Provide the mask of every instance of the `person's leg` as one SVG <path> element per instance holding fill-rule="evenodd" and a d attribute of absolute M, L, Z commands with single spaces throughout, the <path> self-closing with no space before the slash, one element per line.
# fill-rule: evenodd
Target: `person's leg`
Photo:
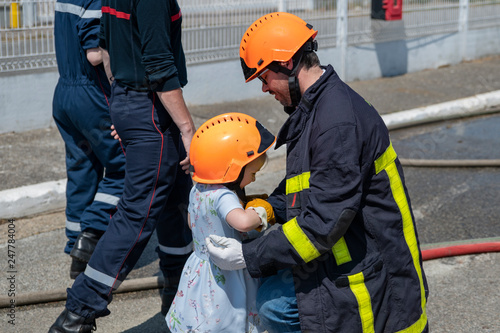
<path fill-rule="evenodd" d="M 162 302 L 161 313 L 166 315 L 177 290 L 178 285 L 184 264 L 192 251 L 192 234 L 187 222 L 187 211 L 189 200 L 189 193 L 192 186 L 192 181 L 190 175 L 185 173 L 179 165 L 178 167 L 174 185 L 168 199 L 157 226 L 157 233 L 159 245 L 156 250 L 160 259 L 159 265 L 164 277 L 164 286 L 161 292 Z M 169 131 L 175 144 L 179 147 L 180 154 L 178 164 L 186 155 L 177 127 L 173 124 Z"/>
<path fill-rule="evenodd" d="M 90 229 L 104 232 L 109 224 L 110 217 L 114 214 L 119 200 L 123 192 L 125 172 L 125 155 L 122 149 L 119 141 L 114 139 L 111 135 L 111 121 L 108 104 L 104 94 L 99 87 L 89 85 L 81 88 L 84 92 L 80 100 L 81 106 L 85 105 L 86 112 L 81 112 L 73 117 L 74 122 L 78 122 L 81 133 L 87 138 L 93 153 L 105 168 L 105 173 L 99 184 L 92 204 L 86 208 L 81 217 L 81 222 L 82 230 Z"/>
<path fill-rule="evenodd" d="M 276 275 L 261 279 L 262 283 L 258 290 L 257 297 L 257 308 L 262 323 L 262 327 L 266 329 L 268 333 L 273 333 L 290 332 L 288 333 L 301 332 L 300 323 L 294 284 L 291 270 L 282 270 Z"/>
<path fill-rule="evenodd" d="M 65 143 L 66 155 L 67 184 L 66 191 L 66 233 L 68 240 L 64 252 L 69 254 L 73 248 L 76 240 L 82 229 L 80 221 L 82 215 L 84 211 L 93 201 L 98 185 L 103 173 L 103 167 L 92 151 L 90 143 L 71 119 L 71 115 L 78 111 L 78 106 L 73 98 L 78 93 L 75 86 L 64 86 L 59 84 L 56 89 L 53 104 L 53 118 Z"/>
<path fill-rule="evenodd" d="M 105 173 L 99 182 L 93 200 L 82 213 L 80 219 L 81 231 L 70 254 L 77 261 L 84 263 L 82 273 L 96 246 L 98 241 L 108 226 L 111 217 L 114 213 L 123 191 L 125 170 L 125 156 L 118 141 L 111 136 L 111 121 L 106 96 L 98 87 L 91 85 L 80 86 L 79 93 L 74 95 L 74 102 L 81 106 L 78 111 L 71 114 L 71 119 L 90 145 L 89 149 L 105 169 Z"/>
<path fill-rule="evenodd" d="M 126 90 L 115 85 L 111 108 L 113 122 L 126 147 L 126 167 L 124 192 L 107 230 L 99 242 L 84 273 L 79 276 L 68 293 L 66 308 L 73 313 L 85 318 L 101 317 L 110 313 L 107 307 L 112 298 L 111 292 L 117 288 L 137 262 L 154 230 L 173 184 L 178 166 L 178 147 L 163 132 L 169 126 L 170 118 L 152 107 L 151 99 L 141 93 Z M 165 158 L 173 154 L 174 158 Z"/>

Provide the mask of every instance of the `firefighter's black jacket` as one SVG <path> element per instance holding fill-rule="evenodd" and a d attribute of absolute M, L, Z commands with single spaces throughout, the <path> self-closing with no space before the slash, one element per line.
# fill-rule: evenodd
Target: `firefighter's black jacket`
<path fill-rule="evenodd" d="M 332 67 L 328 66 L 322 76 L 304 94 L 299 106 L 289 117 L 279 133 L 277 147 L 285 143 L 287 147 L 286 177 L 269 199 L 279 216 L 285 221 L 277 230 L 243 245 L 244 256 L 250 274 L 255 277 L 272 275 L 278 270 L 292 266 L 302 332 L 427 332 L 426 300 L 428 292 L 413 215 L 400 163 L 390 141 L 387 128 L 375 108 L 340 80 Z"/>

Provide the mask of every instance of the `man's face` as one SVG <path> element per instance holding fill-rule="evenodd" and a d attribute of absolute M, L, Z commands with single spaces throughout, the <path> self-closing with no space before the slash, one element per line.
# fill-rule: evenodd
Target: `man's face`
<path fill-rule="evenodd" d="M 283 106 L 291 106 L 291 100 L 288 82 L 288 76 L 282 73 L 276 73 L 270 70 L 266 70 L 259 77 L 262 82 L 262 90 L 265 94 L 267 92 L 274 96 Z"/>

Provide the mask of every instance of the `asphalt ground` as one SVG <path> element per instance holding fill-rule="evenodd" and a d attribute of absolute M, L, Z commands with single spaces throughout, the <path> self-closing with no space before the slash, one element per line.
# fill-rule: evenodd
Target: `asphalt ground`
<path fill-rule="evenodd" d="M 421 244 L 425 248 L 431 244 L 463 241 L 468 242 L 500 236 L 500 210 L 499 199 L 500 171 L 496 168 L 426 168 L 405 166 L 404 170 Z M 424 261 L 430 289 L 428 313 L 431 332 L 500 332 L 500 253 L 482 253 Z M 13 224 L 3 221 L 0 225 L 0 300 L 17 300 L 22 296 L 63 290 L 72 284 L 68 276 L 70 259 L 62 251 L 65 241 L 63 211 L 56 211 L 29 217 L 16 219 Z M 500 55 L 457 65 L 394 77 L 348 83 L 378 109 L 381 115 L 463 98 L 500 89 Z M 438 159 L 500 159 L 498 148 L 500 141 L 500 115 L 492 115 L 450 121 L 391 131 L 391 138 L 395 149 L 401 158 Z M 55 127 L 33 131 L 0 135 L 0 190 L 65 178 L 64 145 Z M 160 310 L 160 301 L 157 288 L 146 291 L 117 294 L 110 305 L 111 315 L 97 320 L 98 332 L 167 332 Z M 197 125 L 217 114 L 234 111 L 247 113 L 255 117 L 276 134 L 286 117 L 278 103 L 269 95 L 260 99 L 216 105 L 189 106 Z M 46 332 L 64 306 L 64 301 L 0 309 L 0 332 Z M 284 151 L 272 152 L 268 165 L 257 177 L 257 181 L 248 188 L 249 193 L 270 192 L 284 174 Z M 159 276 L 158 262 L 154 249 L 157 241 L 154 237 L 128 279 Z M 7 242 L 13 233 L 16 243 L 14 257 L 9 257 Z M 10 260 L 15 260 L 14 270 L 9 268 Z M 17 294 L 13 297 L 7 297 L 12 290 Z"/>

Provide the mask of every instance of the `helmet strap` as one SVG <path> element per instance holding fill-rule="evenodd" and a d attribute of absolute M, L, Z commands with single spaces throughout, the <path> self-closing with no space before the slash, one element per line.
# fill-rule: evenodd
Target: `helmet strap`
<path fill-rule="evenodd" d="M 244 204 L 246 204 L 246 198 L 245 189 L 240 187 L 241 182 L 243 179 L 245 171 L 245 166 L 244 166 L 241 171 L 237 179 L 234 181 L 230 183 L 224 184 L 229 190 L 233 191 Z"/>
<path fill-rule="evenodd" d="M 267 68 L 276 73 L 282 73 L 288 76 L 288 82 L 290 95 L 292 104 L 291 108 L 295 109 L 295 107 L 299 104 L 301 97 L 300 87 L 298 79 L 296 75 L 296 72 L 302 56 L 302 52 L 300 49 L 299 52 L 292 58 L 293 66 L 291 70 L 285 67 L 281 66 L 276 62 L 274 62 L 268 65 Z M 298 56 L 298 59 L 295 57 Z"/>
<path fill-rule="evenodd" d="M 289 77 L 288 82 L 291 101 L 291 107 L 288 107 L 289 109 L 285 109 L 285 112 L 289 113 L 288 111 L 297 107 L 300 102 L 302 95 L 301 96 L 299 81 L 296 75 L 300 63 L 304 52 L 312 52 L 317 50 L 317 44 L 316 40 L 309 40 L 296 52 L 292 59 L 293 66 L 291 70 L 285 67 L 278 65 L 275 61 L 267 66 L 269 69 L 277 73 L 280 72 L 288 76 Z"/>
<path fill-rule="evenodd" d="M 289 86 L 290 95 L 292 106 L 294 108 L 298 105 L 300 101 L 302 96 L 301 95 L 299 83 L 298 79 L 295 75 L 293 76 L 289 76 L 288 82 Z"/>
<path fill-rule="evenodd" d="M 293 63 L 293 67 L 289 76 L 289 80 L 288 81 L 290 94 L 291 102 L 293 108 L 297 107 L 300 102 L 302 95 L 300 89 L 299 81 L 297 75 L 297 71 L 304 53 L 307 52 L 312 52 L 317 50 L 317 42 L 314 40 L 309 40 L 302 46 L 292 58 Z"/>

